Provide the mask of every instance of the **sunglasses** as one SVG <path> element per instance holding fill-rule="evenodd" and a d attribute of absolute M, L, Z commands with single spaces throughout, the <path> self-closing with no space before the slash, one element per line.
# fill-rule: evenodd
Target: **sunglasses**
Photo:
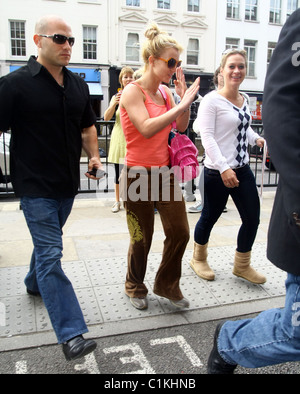
<path fill-rule="evenodd" d="M 245 53 L 247 52 L 243 49 L 239 48 L 229 48 L 223 52 L 222 55 L 227 55 L 233 53 L 233 54 L 238 53 Z"/>
<path fill-rule="evenodd" d="M 171 58 L 167 60 L 162 58 L 157 58 L 160 60 L 164 61 L 170 69 L 177 68 L 181 66 L 182 62 L 181 60 L 177 61 L 175 60 L 177 59 Z"/>
<path fill-rule="evenodd" d="M 69 37 L 59 34 L 49 35 L 39 34 L 40 37 L 51 38 L 55 44 L 62 45 L 66 43 L 67 40 L 68 42 L 71 47 L 73 46 L 75 42 L 75 38 L 73 37 Z"/>

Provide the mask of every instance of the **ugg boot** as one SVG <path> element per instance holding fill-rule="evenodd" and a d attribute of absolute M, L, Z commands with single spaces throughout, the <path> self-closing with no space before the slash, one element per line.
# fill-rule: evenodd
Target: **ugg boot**
<path fill-rule="evenodd" d="M 236 251 L 235 254 L 234 266 L 233 270 L 233 274 L 237 276 L 245 279 L 252 283 L 257 284 L 263 284 L 267 281 L 266 277 L 259 273 L 254 269 L 250 266 L 251 252 L 251 251 L 244 253 L 243 253 Z"/>
<path fill-rule="evenodd" d="M 207 255 L 208 255 L 207 251 L 208 243 L 204 245 L 200 245 L 195 242 L 194 245 L 194 250 L 193 257 L 190 263 L 191 266 L 197 275 L 201 278 L 209 281 L 213 281 L 215 279 L 215 275 L 214 273 L 209 266 L 207 262 Z"/>

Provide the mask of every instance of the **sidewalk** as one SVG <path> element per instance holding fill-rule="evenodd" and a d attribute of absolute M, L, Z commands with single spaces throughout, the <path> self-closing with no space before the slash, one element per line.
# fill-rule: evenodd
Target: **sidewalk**
<path fill-rule="evenodd" d="M 127 252 L 129 240 L 125 213 L 124 209 L 116 214 L 111 213 L 112 199 L 106 195 L 104 200 L 81 196 L 77 198 L 71 215 L 64 229 L 64 247 L 63 268 L 73 284 L 90 331 L 87 337 L 100 337 L 112 335 L 233 317 L 256 312 L 275 307 L 282 307 L 284 302 L 286 274 L 272 265 L 266 258 L 267 231 L 275 193 L 265 191 L 261 211 L 261 222 L 252 255 L 253 266 L 267 276 L 268 282 L 263 286 L 251 284 L 231 274 L 237 234 L 240 224 L 240 218 L 232 201 L 227 202 L 228 212 L 223 214 L 212 232 L 209 248 L 209 263 L 216 273 L 216 280 L 210 283 L 197 277 L 189 265 L 193 249 L 193 231 L 199 218 L 198 214 L 188 214 L 191 231 L 191 238 L 184 257 L 181 286 L 183 293 L 190 301 L 190 309 L 177 312 L 166 299 L 153 295 L 152 287 L 156 271 L 160 262 L 164 237 L 159 214 L 156 215 L 155 233 L 149 259 L 146 281 L 149 291 L 149 310 L 139 311 L 133 308 L 124 292 Z M 27 272 L 32 250 L 31 238 L 18 202 L 0 201 L 0 351 L 57 343 L 46 309 L 41 299 L 27 295 L 23 281 Z M 186 203 L 187 208 L 194 203 Z"/>

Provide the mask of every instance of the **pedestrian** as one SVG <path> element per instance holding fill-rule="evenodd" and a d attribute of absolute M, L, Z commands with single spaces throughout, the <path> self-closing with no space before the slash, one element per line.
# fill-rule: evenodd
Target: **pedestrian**
<path fill-rule="evenodd" d="M 168 147 L 168 138 L 172 127 L 171 123 L 176 120 L 178 130 L 185 132 L 189 122 L 189 108 L 199 88 L 199 77 L 188 90 L 179 58 L 183 48 L 168 34 L 160 30 L 154 22 L 149 27 L 145 33 L 146 39 L 143 49 L 143 57 L 145 64 L 145 69 L 141 78 L 127 86 L 122 95 L 121 102 L 121 121 L 127 144 L 127 150 L 124 168 L 121 177 L 121 184 L 126 185 L 123 199 L 127 215 L 128 226 L 131 240 L 128 255 L 128 268 L 125 287 L 125 291 L 133 306 L 138 309 L 146 309 L 148 305 L 147 298 L 148 290 L 144 282 L 148 255 L 152 241 L 154 221 L 154 207 L 159 211 L 166 237 L 161 264 L 156 275 L 154 286 L 154 293 L 170 300 L 172 304 L 179 308 L 185 308 L 189 306 L 189 302 L 184 297 L 180 289 L 181 267 L 182 259 L 189 237 L 189 229 L 184 200 L 178 183 L 174 178 L 174 174 L 169 169 L 170 161 Z M 176 107 L 170 89 L 161 83 L 168 84 L 176 71 L 176 78 L 175 84 L 177 93 L 181 98 L 181 102 Z M 131 193 L 133 182 L 144 182 L 142 186 L 146 186 L 146 199 Z M 163 197 L 165 173 L 168 177 L 169 199 Z M 164 89 L 170 109 L 168 112 L 166 102 L 160 89 Z M 159 180 L 153 185 L 151 179 L 158 172 Z M 153 198 L 154 187 L 158 194 Z"/>
<path fill-rule="evenodd" d="M 12 136 L 10 150 L 12 182 L 16 196 L 21 198 L 21 205 L 31 234 L 34 247 L 29 272 L 25 279 L 28 294 L 35 296 L 41 295 L 48 312 L 59 343 L 63 345 L 63 351 L 67 360 L 79 358 L 95 350 L 96 342 L 84 339 L 82 335 L 88 331 L 81 309 L 71 283 L 62 270 L 61 261 L 63 247 L 62 242 L 62 229 L 71 211 L 75 195 L 77 194 L 80 177 L 79 165 L 82 147 L 86 152 L 89 159 L 88 170 L 101 169 L 95 123 L 96 117 L 91 107 L 88 88 L 83 79 L 66 69 L 70 61 L 74 39 L 71 28 L 65 21 L 56 16 L 44 16 L 37 22 L 34 37 L 38 52 L 37 58 L 31 57 L 26 66 L 0 79 L 0 131 L 11 129 Z M 88 178 L 97 179 L 92 175 L 85 173 Z"/>
<path fill-rule="evenodd" d="M 119 186 L 119 179 L 124 163 L 125 156 L 126 152 L 126 142 L 124 134 L 122 128 L 120 118 L 120 110 L 119 105 L 121 96 L 124 89 L 127 85 L 133 81 L 133 77 L 134 71 L 131 67 L 123 67 L 120 73 L 119 78 L 119 82 L 122 88 L 112 98 L 109 106 L 104 115 L 104 121 L 108 121 L 111 120 L 115 113 L 116 118 L 114 127 L 112 131 L 109 150 L 108 163 L 114 163 L 115 169 L 115 198 L 116 200 L 112 208 L 112 212 L 115 213 L 119 212 L 121 207 L 120 199 Z"/>
<path fill-rule="evenodd" d="M 204 173 L 204 205 L 201 215 L 194 232 L 194 251 L 191 266 L 199 277 L 211 281 L 215 279 L 215 273 L 210 267 L 207 261 L 209 239 L 212 229 L 224 210 L 229 197 L 231 196 L 243 221 L 238 234 L 234 262 L 233 274 L 256 284 L 265 284 L 266 278 L 257 272 L 250 266 L 251 252 L 258 228 L 260 215 L 260 203 L 254 176 L 249 165 L 248 143 L 262 147 L 264 146 L 264 140 L 251 127 L 251 115 L 246 98 L 240 93 L 239 89 L 246 76 L 247 68 L 246 51 L 235 49 L 225 52 L 222 57 L 220 72 L 223 77 L 224 84 L 223 88 L 211 92 L 204 97 L 201 103 L 198 115 L 198 125 L 201 135 L 202 143 L 205 150 Z"/>
<path fill-rule="evenodd" d="M 264 131 L 270 154 L 279 174 L 279 182 L 269 227 L 268 236 L 267 256 L 274 265 L 287 272 L 286 291 L 286 301 L 284 309 L 273 309 L 262 312 L 256 318 L 237 321 L 229 321 L 218 325 L 215 335 L 214 346 L 208 361 L 208 373 L 215 374 L 232 374 L 237 365 L 249 368 L 258 368 L 293 361 L 300 361 L 300 218 L 300 158 L 299 154 L 300 146 L 300 129 L 299 106 L 300 94 L 299 63 L 299 32 L 300 8 L 288 18 L 283 28 L 269 65 L 266 80 L 263 101 L 263 117 Z"/>

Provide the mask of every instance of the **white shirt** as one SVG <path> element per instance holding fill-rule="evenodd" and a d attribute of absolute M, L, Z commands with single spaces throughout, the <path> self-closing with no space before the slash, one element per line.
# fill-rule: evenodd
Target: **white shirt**
<path fill-rule="evenodd" d="M 230 168 L 234 169 L 240 167 L 236 158 L 238 154 L 237 147 L 239 143 L 237 138 L 240 133 L 238 128 L 241 124 L 240 114 L 246 115 L 249 120 L 243 119 L 246 126 L 245 142 L 246 146 L 250 145 L 254 146 L 259 136 L 251 127 L 251 114 L 245 98 L 243 105 L 240 109 L 216 91 L 212 91 L 204 97 L 199 108 L 197 118 L 194 125 L 194 130 L 201 135 L 202 143 L 206 155 L 204 164 L 208 168 L 218 170 L 221 174 Z M 247 151 L 243 160 L 243 165 L 249 163 L 249 156 Z"/>

